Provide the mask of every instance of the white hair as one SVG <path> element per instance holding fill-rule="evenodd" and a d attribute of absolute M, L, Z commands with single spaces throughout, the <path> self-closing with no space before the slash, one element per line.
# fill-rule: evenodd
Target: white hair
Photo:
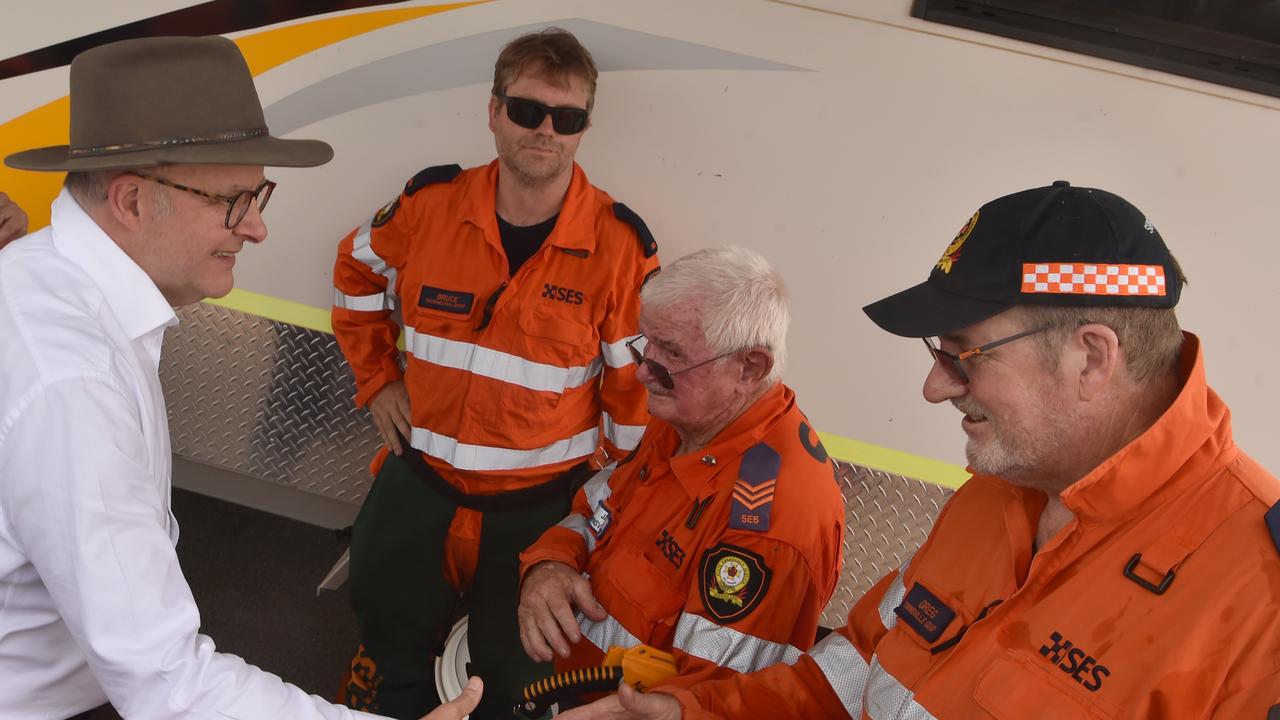
<path fill-rule="evenodd" d="M 786 356 L 786 337 L 790 320 L 789 298 L 781 276 L 760 253 L 738 246 L 721 246 L 701 250 L 682 257 L 664 268 L 644 286 L 641 292 L 642 303 L 648 308 L 666 308 L 681 304 L 700 303 L 700 329 L 709 347 L 716 355 L 754 347 L 766 347 L 773 355 L 774 365 L 766 380 L 771 383 L 780 379 Z"/>

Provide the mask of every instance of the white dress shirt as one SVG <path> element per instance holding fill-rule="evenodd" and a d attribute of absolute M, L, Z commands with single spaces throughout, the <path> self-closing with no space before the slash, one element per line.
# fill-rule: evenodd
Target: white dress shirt
<path fill-rule="evenodd" d="M 236 657 L 216 652 L 211 639 L 198 633 L 200 616 L 175 554 L 178 527 L 170 511 L 171 454 L 165 406 L 157 372 L 163 334 L 178 319 L 150 278 L 110 239 L 64 190 L 52 205 L 52 225 L 0 250 L 0 718 L 7 720 L 61 720 L 109 701 L 128 720 L 172 718 L 337 718 L 374 717 L 329 704 Z"/>

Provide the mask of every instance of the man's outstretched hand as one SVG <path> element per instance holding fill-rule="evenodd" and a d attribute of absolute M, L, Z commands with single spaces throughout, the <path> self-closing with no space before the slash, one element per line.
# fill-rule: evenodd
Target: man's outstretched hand
<path fill-rule="evenodd" d="M 459 697 L 437 708 L 420 720 L 461 720 L 477 707 L 483 692 L 483 683 L 479 677 L 471 677 Z"/>
<path fill-rule="evenodd" d="M 680 720 L 682 716 L 682 709 L 678 701 L 671 696 L 663 693 L 640 693 L 628 685 L 623 684 L 618 693 L 599 700 L 591 704 L 570 710 L 557 716 L 558 720 Z"/>

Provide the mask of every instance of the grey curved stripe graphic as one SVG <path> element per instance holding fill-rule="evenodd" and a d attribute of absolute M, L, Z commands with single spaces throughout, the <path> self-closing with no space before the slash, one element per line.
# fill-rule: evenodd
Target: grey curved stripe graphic
<path fill-rule="evenodd" d="M 705 70 L 810 71 L 805 69 L 760 58 L 578 18 L 574 18 L 510 28 L 473 35 L 403 52 L 339 73 L 282 98 L 264 109 L 272 134 L 284 135 L 311 124 L 352 110 L 408 96 L 491 81 L 495 59 L 502 45 L 521 33 L 555 25 L 573 32 L 592 53 L 600 71 L 639 70 Z"/>

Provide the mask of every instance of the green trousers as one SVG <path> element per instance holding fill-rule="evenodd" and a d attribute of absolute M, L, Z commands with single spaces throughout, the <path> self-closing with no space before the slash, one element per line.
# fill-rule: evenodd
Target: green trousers
<path fill-rule="evenodd" d="M 551 663 L 534 663 L 524 652 L 518 633 L 519 554 L 570 512 L 572 494 L 516 510 L 483 513 L 478 563 L 471 585 L 461 598 L 444 576 L 444 544 L 457 506 L 430 487 L 401 458 L 390 454 L 379 473 L 354 524 L 350 549 L 350 592 L 363 650 L 378 678 L 369 697 L 348 697 L 348 705 L 404 720 L 416 720 L 440 704 L 434 680 L 434 657 L 459 612 L 459 602 L 469 619 L 470 674 L 480 676 L 485 682 L 484 698 L 471 716 L 474 720 L 507 720 L 523 686 L 554 672 Z"/>

